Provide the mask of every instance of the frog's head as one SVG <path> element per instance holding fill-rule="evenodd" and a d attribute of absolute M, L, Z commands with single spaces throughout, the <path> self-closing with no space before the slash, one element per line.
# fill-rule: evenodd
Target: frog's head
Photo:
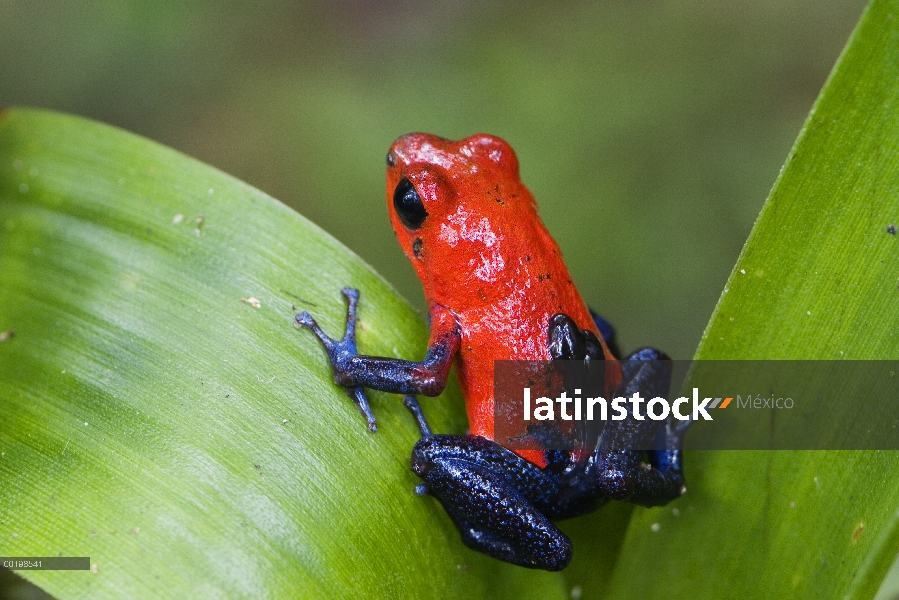
<path fill-rule="evenodd" d="M 523 248 L 549 237 L 538 217 L 534 198 L 520 180 L 517 157 L 509 144 L 495 136 L 477 134 L 459 141 L 452 141 L 428 134 L 415 133 L 402 136 L 394 142 L 387 156 L 387 201 L 391 222 L 400 244 L 416 270 L 430 299 L 438 301 L 460 285 L 477 292 L 480 296 L 491 295 L 507 275 L 508 264 L 527 254 Z"/>

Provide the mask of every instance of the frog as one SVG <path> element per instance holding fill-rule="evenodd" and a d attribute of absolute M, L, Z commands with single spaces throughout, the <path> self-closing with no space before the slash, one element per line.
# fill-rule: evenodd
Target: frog
<path fill-rule="evenodd" d="M 355 338 L 360 291 L 348 286 L 342 290 L 347 305 L 345 333 L 339 339 L 328 336 L 307 310 L 295 316 L 296 325 L 312 331 L 327 353 L 335 384 L 345 389 L 373 433 L 378 426 L 364 389 L 401 394 L 421 434 L 411 453 L 411 469 L 421 480 L 414 492 L 436 498 L 468 547 L 493 558 L 527 568 L 558 571 L 569 565 L 574 552 L 571 541 L 555 522 L 589 513 L 614 499 L 648 507 L 664 505 L 685 493 L 682 459 L 683 436 L 690 422 L 627 419 L 606 424 L 594 447 L 578 451 L 553 448 L 511 448 L 495 439 L 494 361 L 603 361 L 614 396 L 664 396 L 671 382 L 671 359 L 657 348 L 642 348 L 621 357 L 612 325 L 589 308 L 576 288 L 557 245 L 539 216 L 535 199 L 520 179 L 518 157 L 506 140 L 484 133 L 454 141 L 421 132 L 399 136 L 387 152 L 386 191 L 389 218 L 397 239 L 422 284 L 428 309 L 429 337 L 424 358 L 419 361 L 359 354 Z M 444 389 L 454 366 L 464 400 L 470 429 L 463 435 L 434 433 L 425 417 L 417 396 L 438 396 Z"/>

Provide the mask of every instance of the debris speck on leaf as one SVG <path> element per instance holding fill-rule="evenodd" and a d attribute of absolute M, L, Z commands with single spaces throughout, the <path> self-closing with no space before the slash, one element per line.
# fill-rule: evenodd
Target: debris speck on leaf
<path fill-rule="evenodd" d="M 0 333 L 0 342 L 4 342 L 8 340 L 13 338 L 16 334 L 16 330 L 12 329 Z"/>
<path fill-rule="evenodd" d="M 257 299 L 254 297 L 251 297 L 247 298 L 240 298 L 240 301 L 250 304 L 252 307 L 257 309 L 261 307 L 261 302 Z"/>

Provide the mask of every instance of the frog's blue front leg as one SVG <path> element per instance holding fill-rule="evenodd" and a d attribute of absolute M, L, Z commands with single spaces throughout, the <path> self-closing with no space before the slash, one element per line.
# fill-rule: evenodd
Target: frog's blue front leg
<path fill-rule="evenodd" d="M 334 339 L 327 335 L 308 312 L 302 312 L 296 316 L 297 325 L 312 330 L 327 352 L 335 383 L 345 389 L 367 420 L 370 431 L 377 431 L 376 422 L 363 388 L 367 388 L 394 393 L 436 396 L 444 389 L 453 359 L 458 349 L 461 337 L 459 326 L 446 310 L 439 311 L 437 319 L 432 319 L 431 336 L 425 358 L 421 361 L 412 361 L 388 357 L 366 356 L 357 354 L 355 331 L 357 306 L 359 297 L 358 290 L 347 287 L 341 291 L 347 300 L 347 312 L 345 334 L 341 339 Z"/>
<path fill-rule="evenodd" d="M 622 500 L 646 506 L 663 505 L 685 492 L 681 461 L 682 438 L 690 421 L 679 422 L 670 417 L 661 423 L 644 416 L 644 420 L 634 419 L 632 412 L 626 420 L 607 422 L 595 449 L 591 467 L 599 493 L 611 499 Z M 621 362 L 623 379 L 613 396 L 630 398 L 637 392 L 646 400 L 656 397 L 667 397 L 671 374 L 670 359 L 658 350 L 648 348 L 634 352 Z M 646 452 L 647 448 L 659 447 L 659 441 L 663 449 Z"/>
<path fill-rule="evenodd" d="M 352 288 L 345 288 L 341 291 L 347 300 L 347 316 L 344 337 L 338 340 L 330 338 L 318 325 L 308 312 L 299 313 L 296 317 L 296 322 L 300 326 L 309 328 L 319 339 L 331 358 L 333 365 L 336 356 L 345 355 L 356 355 L 355 327 L 356 323 L 356 309 L 359 295 L 358 291 Z M 368 429 L 373 432 L 377 431 L 376 421 L 363 388 L 359 386 L 345 386 L 345 390 L 356 405 L 360 413 L 366 418 Z"/>

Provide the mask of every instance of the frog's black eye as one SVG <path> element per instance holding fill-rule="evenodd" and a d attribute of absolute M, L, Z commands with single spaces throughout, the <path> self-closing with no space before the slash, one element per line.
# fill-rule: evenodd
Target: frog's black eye
<path fill-rule="evenodd" d="M 394 195 L 394 208 L 400 219 L 407 228 L 411 230 L 416 230 L 421 226 L 428 214 L 419 195 L 410 181 L 404 177 L 400 181 L 395 190 Z"/>

